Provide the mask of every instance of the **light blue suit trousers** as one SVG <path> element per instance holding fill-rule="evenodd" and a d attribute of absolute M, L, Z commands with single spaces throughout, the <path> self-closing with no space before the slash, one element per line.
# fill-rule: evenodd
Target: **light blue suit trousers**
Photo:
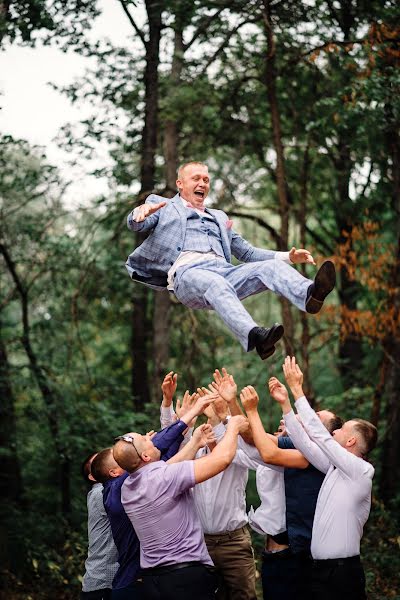
<path fill-rule="evenodd" d="M 248 334 L 257 324 L 243 306 L 241 300 L 251 295 L 257 294 L 265 290 L 270 290 L 277 294 L 286 298 L 299 309 L 304 311 L 308 288 L 314 282 L 303 276 L 293 267 L 278 259 L 273 259 L 246 263 L 235 266 L 222 259 L 216 259 L 191 265 L 185 265 L 177 270 L 174 281 L 174 293 L 179 301 L 190 308 L 199 309 L 213 309 L 217 313 L 240 342 L 246 352 L 248 349 Z"/>

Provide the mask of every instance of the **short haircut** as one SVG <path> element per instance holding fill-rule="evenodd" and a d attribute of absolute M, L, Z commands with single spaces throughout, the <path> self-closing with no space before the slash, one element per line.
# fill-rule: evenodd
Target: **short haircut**
<path fill-rule="evenodd" d="M 189 166 L 192 165 L 200 165 L 205 167 L 208 168 L 208 167 L 205 163 L 198 161 L 191 161 L 189 162 L 184 163 L 178 168 L 177 175 L 178 179 L 180 179 L 184 170 Z"/>
<path fill-rule="evenodd" d="M 89 483 L 91 484 L 95 483 L 88 478 L 91 473 L 91 460 L 97 453 L 97 451 L 93 451 L 85 458 L 81 464 L 81 466 L 80 470 L 84 480 Z"/>
<path fill-rule="evenodd" d="M 373 450 L 377 444 L 378 436 L 377 428 L 371 423 L 363 419 L 356 418 L 351 420 L 355 423 L 354 427 L 355 431 L 359 434 L 361 438 L 360 443 L 360 449 L 363 456 L 367 456 L 369 452 Z"/>
<path fill-rule="evenodd" d="M 344 422 L 342 418 L 334 413 L 333 414 L 334 416 L 330 419 L 326 426 L 327 430 L 332 434 L 335 430 L 343 428 L 342 427 Z"/>
<path fill-rule="evenodd" d="M 107 448 L 99 452 L 92 462 L 91 469 L 92 475 L 96 480 L 97 482 L 104 483 L 111 478 L 109 472 L 109 470 L 115 466 L 115 462 L 113 458 L 112 452 L 112 448 Z"/>

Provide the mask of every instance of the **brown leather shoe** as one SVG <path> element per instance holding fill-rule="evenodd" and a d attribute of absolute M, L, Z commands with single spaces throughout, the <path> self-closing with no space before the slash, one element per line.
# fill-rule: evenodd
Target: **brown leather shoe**
<path fill-rule="evenodd" d="M 328 260 L 322 264 L 315 277 L 314 282 L 308 289 L 305 308 L 307 313 L 314 314 L 318 313 L 321 309 L 326 296 L 334 289 L 336 282 L 336 275 L 334 263 Z"/>

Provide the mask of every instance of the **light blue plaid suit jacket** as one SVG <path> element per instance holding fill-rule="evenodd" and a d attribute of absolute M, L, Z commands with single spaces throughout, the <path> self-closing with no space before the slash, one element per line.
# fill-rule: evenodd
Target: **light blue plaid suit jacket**
<path fill-rule="evenodd" d="M 171 199 L 152 194 L 145 201 L 149 204 L 156 204 L 166 200 L 166 205 L 158 211 L 147 217 L 144 221 L 137 223 L 132 219 L 132 212 L 128 216 L 127 221 L 129 229 L 140 232 L 150 232 L 145 241 L 130 254 L 126 262 L 126 267 L 132 279 L 159 290 L 167 288 L 167 273 L 180 254 L 184 245 L 187 223 L 187 211 L 178 194 Z M 228 215 L 221 210 L 213 209 L 207 209 L 216 220 L 220 228 L 223 251 L 227 262 L 231 262 L 232 253 L 241 262 L 250 262 L 273 259 L 275 255 L 274 251 L 255 248 L 231 228 L 227 227 Z"/>

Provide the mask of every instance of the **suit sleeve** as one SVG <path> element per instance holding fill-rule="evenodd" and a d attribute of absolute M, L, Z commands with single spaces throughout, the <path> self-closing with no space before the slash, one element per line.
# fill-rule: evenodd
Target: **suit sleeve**
<path fill-rule="evenodd" d="M 127 225 L 130 230 L 135 231 L 141 231 L 145 232 L 155 228 L 157 224 L 159 219 L 159 211 L 156 212 L 146 217 L 144 221 L 137 223 L 134 219 L 134 211 L 131 211 L 127 217 Z M 160 198 L 153 194 L 146 199 L 145 204 L 156 204 L 160 202 Z"/>
<path fill-rule="evenodd" d="M 232 233 L 231 250 L 232 254 L 239 260 L 243 262 L 254 262 L 259 261 L 270 260 L 276 258 L 276 252 L 271 250 L 266 250 L 252 246 L 248 241 L 235 232 Z"/>

